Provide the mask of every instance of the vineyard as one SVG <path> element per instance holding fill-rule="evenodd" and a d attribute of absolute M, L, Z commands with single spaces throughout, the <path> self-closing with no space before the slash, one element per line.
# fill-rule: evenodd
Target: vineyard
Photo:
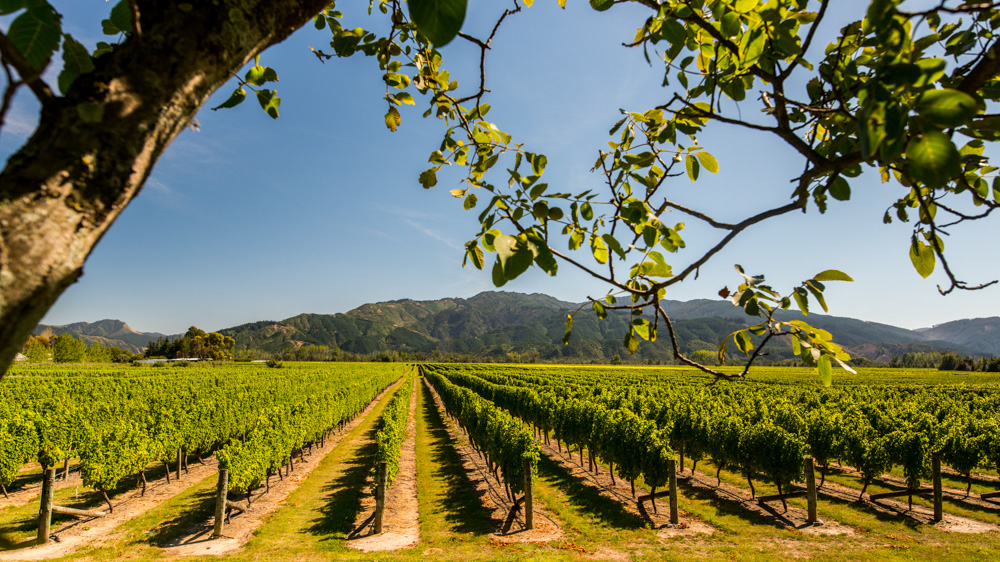
<path fill-rule="evenodd" d="M 761 367 L 749 380 L 716 384 L 693 371 L 678 368 L 292 363 L 276 369 L 257 364 L 196 365 L 184 367 L 33 367 L 13 369 L 0 386 L 0 560 L 74 557 L 94 560 L 212 555 L 242 558 L 358 557 L 382 550 L 390 558 L 493 559 L 501 552 L 543 558 L 750 558 L 754 559 L 987 558 L 1000 547 L 1000 378 L 923 371 L 873 370 L 836 377 L 832 388 L 822 388 L 806 370 Z"/>

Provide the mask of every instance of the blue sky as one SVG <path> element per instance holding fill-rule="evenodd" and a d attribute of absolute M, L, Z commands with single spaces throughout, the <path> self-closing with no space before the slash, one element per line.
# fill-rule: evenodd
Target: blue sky
<path fill-rule="evenodd" d="M 181 332 L 193 324 L 210 331 L 257 320 L 279 320 L 303 312 L 342 313 L 368 301 L 469 297 L 492 287 L 489 271 L 461 268 L 463 243 L 477 231 L 476 212 L 465 212 L 448 191 L 457 186 L 457 176 L 444 174 L 438 187 L 425 192 L 416 180 L 444 130 L 439 120 L 421 118 L 423 100 L 403 110 L 403 124 L 395 134 L 384 127 L 384 85 L 374 60 L 359 58 L 319 62 L 308 47 L 328 50 L 329 33 L 309 27 L 264 54 L 261 60 L 280 74 L 281 118 L 272 121 L 251 100 L 234 110 L 199 113 L 200 131 L 184 131 L 164 153 L 147 184 L 91 254 L 82 279 L 66 291 L 42 322 L 53 324 L 118 318 L 140 331 Z M 647 16 L 643 9 L 623 6 L 599 14 L 578 0 L 562 11 L 552 1 L 541 1 L 507 20 L 495 42 L 488 69 L 492 121 L 549 159 L 546 180 L 563 191 L 601 187 L 589 170 L 621 108 L 641 111 L 668 99 L 670 91 L 661 87 L 662 69 L 647 64 L 639 50 L 623 48 Z M 935 286 L 945 280 L 938 272 L 925 281 L 914 272 L 907 257 L 910 225 L 882 225 L 882 214 L 902 189 L 868 172 L 852 185 L 854 198 L 821 216 L 815 209 L 753 228 L 702 268 L 699 279 L 672 288 L 669 299 L 717 298 L 717 290 L 740 283 L 732 264 L 741 263 L 750 273 L 765 273 L 775 289 L 786 289 L 826 268 L 844 269 L 856 283 L 829 285 L 827 300 L 834 314 L 916 328 L 961 318 L 991 316 L 1000 313 L 1000 288 L 941 297 Z M 720 125 L 699 140 L 722 164 L 718 175 L 703 174 L 697 183 L 679 177 L 670 188 L 674 198 L 728 220 L 785 203 L 800 161 L 778 142 Z M 981 282 L 996 278 L 995 219 L 954 231 L 947 243 L 953 267 L 964 281 Z M 504 286 L 503 290 L 546 293 L 575 303 L 607 292 L 604 286 L 564 264 L 555 279 L 533 271 Z M 64 27 L 88 46 L 101 40 L 99 22 L 111 7 L 103 1 L 53 2 L 65 14 Z M 23 91 L 0 137 L 0 155 L 8 156 L 30 133 L 37 109 Z M 478 55 L 459 40 L 442 49 L 454 77 L 471 87 L 477 79 L 473 62 Z M 665 222 L 685 221 L 688 250 L 674 258 L 675 271 L 718 238 L 683 216 Z M 492 23 L 490 11 L 506 3 L 472 1 L 465 29 L 482 36 Z M 349 15 L 348 26 L 374 27 L 360 12 Z M 222 102 L 235 86 L 224 86 L 206 107 Z M 741 104 L 744 115 L 758 112 L 754 101 Z M 858 16 L 835 14 L 841 21 Z"/>

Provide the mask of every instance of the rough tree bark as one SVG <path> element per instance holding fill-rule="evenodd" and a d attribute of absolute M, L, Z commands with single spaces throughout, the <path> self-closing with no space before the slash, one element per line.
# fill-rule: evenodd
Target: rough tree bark
<path fill-rule="evenodd" d="M 0 172 L 0 378 L 31 332 L 60 294 L 81 276 L 83 264 L 97 242 L 141 188 L 164 149 L 185 128 L 210 95 L 260 51 L 285 39 L 327 5 L 329 0 L 218 0 L 185 5 L 165 0 L 135 0 L 142 34 L 133 34 L 110 53 L 95 60 L 96 71 L 79 77 L 65 98 L 41 96 L 42 107 L 38 129 Z"/>

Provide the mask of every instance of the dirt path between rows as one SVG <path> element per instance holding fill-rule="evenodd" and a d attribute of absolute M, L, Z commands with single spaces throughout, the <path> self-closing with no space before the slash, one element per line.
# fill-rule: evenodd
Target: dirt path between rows
<path fill-rule="evenodd" d="M 632 495 L 631 484 L 620 478 L 615 478 L 613 483 L 607 467 L 599 467 L 600 473 L 591 472 L 579 462 L 579 455 L 575 456 L 565 447 L 555 447 L 542 441 L 537 443 L 544 454 L 561 466 L 572 476 L 587 486 L 600 490 L 601 495 L 618 503 L 638 520 L 645 522 L 638 509 L 637 501 Z M 669 514 L 669 503 L 664 497 L 658 501 L 658 509 L 655 513 L 647 502 L 648 519 L 661 537 L 689 536 L 714 533 L 715 529 L 682 509 L 679 509 L 679 523 L 675 525 L 670 523 Z M 646 495 L 649 491 L 636 486 L 637 495 Z"/>
<path fill-rule="evenodd" d="M 15 550 L 0 552 L 0 560 L 36 560 L 56 558 L 66 555 L 85 545 L 95 546 L 108 542 L 115 537 L 109 535 L 119 525 L 140 516 L 149 510 L 181 493 L 206 478 L 217 472 L 216 459 L 205 459 L 204 465 L 196 463 L 189 466 L 189 471 L 179 480 L 173 477 L 168 485 L 165 478 L 148 483 L 146 495 L 141 497 L 141 489 L 135 489 L 119 495 L 113 500 L 114 512 L 99 518 L 82 518 L 63 524 L 52 532 L 53 540 L 49 544 Z M 71 475 L 70 486 L 74 479 Z"/>
<path fill-rule="evenodd" d="M 347 435 L 369 415 L 378 403 L 400 385 L 402 381 L 397 381 L 384 390 L 357 416 L 340 431 L 328 437 L 324 447 L 314 447 L 314 452 L 307 456 L 306 462 L 296 461 L 295 469 L 281 480 L 272 479 L 270 493 L 263 488 L 253 492 L 251 497 L 252 503 L 245 513 L 232 514 L 229 524 L 224 527 L 222 537 L 213 540 L 214 514 L 199 524 L 194 525 L 178 538 L 163 547 L 164 553 L 171 556 L 222 555 L 236 551 L 246 543 L 269 515 L 284 505 L 284 501 L 343 439 Z"/>
<path fill-rule="evenodd" d="M 999 526 L 959 516 L 948 514 L 947 509 L 944 510 L 942 522 L 933 523 L 933 509 L 915 503 L 911 510 L 906 500 L 884 499 L 873 501 L 869 499 L 859 500 L 860 490 L 828 481 L 822 487 L 817 490 L 820 496 L 831 497 L 844 501 L 858 503 L 879 512 L 909 517 L 921 523 L 932 525 L 941 531 L 957 533 L 976 534 L 1000 531 Z"/>
<path fill-rule="evenodd" d="M 28 503 L 36 499 L 40 496 L 42 484 L 40 476 L 38 481 L 28 485 L 15 489 L 8 489 L 8 497 L 4 497 L 0 494 L 0 510 L 12 507 L 17 507 Z M 70 466 L 68 479 L 62 480 L 62 466 L 58 466 L 57 477 L 55 483 L 55 491 L 65 488 L 75 486 L 82 486 L 81 474 L 79 464 Z M 38 467 L 38 463 L 33 463 L 22 468 L 22 472 Z"/>
<path fill-rule="evenodd" d="M 819 521 L 813 524 L 807 523 L 807 510 L 789 504 L 786 510 L 781 504 L 780 500 L 768 503 L 760 503 L 749 495 L 748 491 L 740 487 L 723 482 L 719 484 L 715 477 L 699 472 L 694 472 L 688 468 L 678 471 L 678 484 L 683 484 L 695 492 L 714 494 L 718 499 L 740 505 L 741 508 L 782 528 L 793 529 L 801 533 L 813 535 L 855 535 L 854 528 L 822 517 L 822 505 L 817 508 Z"/>
<path fill-rule="evenodd" d="M 967 496 L 965 489 L 943 487 L 942 492 L 946 498 L 981 509 L 995 509 L 1000 517 L 1000 503 L 996 503 L 1000 498 L 991 501 L 980 498 L 979 494 L 973 493 Z M 902 490 L 907 488 L 906 479 L 886 474 L 872 481 L 873 483 L 895 488 Z M 863 478 L 860 472 L 848 466 L 831 466 L 828 473 L 838 473 Z M 981 480 L 987 479 L 976 475 Z M 958 473 L 951 472 L 954 476 Z"/>
<path fill-rule="evenodd" d="M 411 393 L 408 419 L 406 429 L 406 437 L 401 445 L 399 464 L 399 470 L 392 485 L 387 490 L 385 500 L 386 504 L 383 516 L 383 532 L 377 535 L 372 534 L 373 526 L 369 526 L 353 539 L 347 541 L 347 547 L 366 552 L 396 550 L 411 547 L 420 542 L 419 515 L 419 506 L 417 490 L 416 427 L 418 381 L 415 376 Z M 375 507 L 375 496 L 369 492 L 362 500 L 362 507 L 355 524 L 356 528 L 373 515 Z M 373 483 L 373 477 L 369 477 L 365 489 L 371 491 Z"/>
<path fill-rule="evenodd" d="M 508 528 L 506 518 L 514 504 L 507 498 L 502 482 L 495 478 L 489 470 L 485 462 L 474 449 L 461 428 L 447 415 L 442 402 L 435 389 L 425 380 L 435 403 L 426 407 L 437 407 L 446 428 L 452 439 L 456 451 L 463 462 L 467 474 L 495 531 L 490 536 L 492 542 L 501 544 L 506 543 L 525 542 L 540 543 L 558 540 L 564 536 L 561 527 L 554 515 L 545 510 L 540 501 L 536 498 L 534 504 L 534 528 L 530 530 L 524 529 L 524 509 L 519 510 Z"/>

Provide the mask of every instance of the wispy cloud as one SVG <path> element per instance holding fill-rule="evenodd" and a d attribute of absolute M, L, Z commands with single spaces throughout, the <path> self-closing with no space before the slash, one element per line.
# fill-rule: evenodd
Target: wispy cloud
<path fill-rule="evenodd" d="M 428 237 L 435 239 L 449 247 L 457 250 L 462 248 L 462 245 L 453 239 L 433 228 L 427 226 L 415 220 L 406 218 L 404 222 Z"/>
<path fill-rule="evenodd" d="M 437 218 L 428 213 L 408 208 L 392 207 L 380 207 L 381 211 L 386 213 L 395 215 L 406 218 L 413 219 L 436 220 Z"/>
<path fill-rule="evenodd" d="M 38 110 L 37 105 L 31 104 L 19 103 L 15 101 L 5 118 L 2 133 L 23 141 L 33 134 L 38 124 Z"/>

